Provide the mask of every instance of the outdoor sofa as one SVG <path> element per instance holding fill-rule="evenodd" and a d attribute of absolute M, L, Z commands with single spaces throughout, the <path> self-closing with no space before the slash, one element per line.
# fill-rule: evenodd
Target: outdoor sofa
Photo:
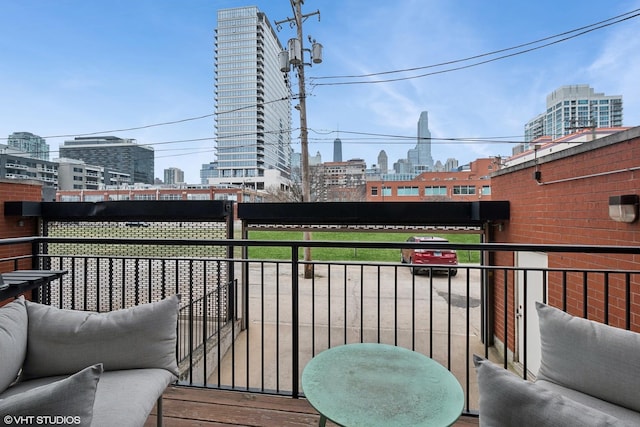
<path fill-rule="evenodd" d="M 65 310 L 28 301 L 21 297 L 0 308 L 0 417 L 6 425 L 143 426 L 156 402 L 158 402 L 158 425 L 162 424 L 161 397 L 167 386 L 177 379 L 176 342 L 179 296 L 175 295 L 160 301 L 105 313 Z"/>
<path fill-rule="evenodd" d="M 536 306 L 540 323 L 541 347 L 541 365 L 535 382 L 528 381 L 479 356 L 474 356 L 479 388 L 479 410 L 481 426 L 520 426 L 524 427 L 567 426 L 640 426 L 640 334 L 570 315 L 558 309 L 538 302 Z"/>

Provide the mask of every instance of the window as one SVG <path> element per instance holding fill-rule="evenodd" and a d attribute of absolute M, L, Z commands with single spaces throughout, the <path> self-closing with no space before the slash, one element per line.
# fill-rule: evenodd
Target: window
<path fill-rule="evenodd" d="M 210 194 L 206 193 L 207 194 L 199 194 L 189 193 L 191 194 L 187 194 L 187 200 L 211 200 Z"/>
<path fill-rule="evenodd" d="M 425 196 L 446 196 L 447 194 L 447 190 L 446 186 L 428 186 L 426 187 L 425 188 Z"/>
<path fill-rule="evenodd" d="M 237 201 L 237 194 L 216 193 L 215 195 L 214 193 L 214 200 L 219 200 L 217 201 L 226 200 Z"/>
<path fill-rule="evenodd" d="M 456 195 L 471 195 L 476 194 L 476 189 L 474 185 L 460 185 L 458 186 L 454 186 L 453 189 L 453 194 Z"/>
<path fill-rule="evenodd" d="M 419 194 L 419 188 L 416 186 L 399 186 L 397 189 L 397 195 L 400 196 L 418 196 Z"/>
<path fill-rule="evenodd" d="M 484 195 L 491 195 L 491 187 L 489 185 L 485 185 L 483 186 L 482 187 L 481 194 Z"/>
<path fill-rule="evenodd" d="M 378 194 L 378 187 L 376 186 L 372 186 L 371 189 L 371 195 L 373 196 L 377 196 Z"/>
<path fill-rule="evenodd" d="M 382 196 L 390 196 L 392 195 L 392 191 L 391 187 L 382 187 Z"/>
<path fill-rule="evenodd" d="M 166 194 L 161 194 L 160 197 L 161 200 L 181 200 L 182 198 L 181 194 L 175 193 L 164 193 Z"/>

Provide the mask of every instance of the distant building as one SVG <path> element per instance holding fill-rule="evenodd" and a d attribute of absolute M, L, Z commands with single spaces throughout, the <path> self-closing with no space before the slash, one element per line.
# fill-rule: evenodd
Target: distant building
<path fill-rule="evenodd" d="M 433 171 L 434 163 L 431 153 L 431 134 L 428 125 L 428 112 L 423 110 L 418 121 L 417 134 L 417 142 L 416 147 L 408 151 L 407 157 L 412 169 L 412 173 L 417 174 L 428 171 Z"/>
<path fill-rule="evenodd" d="M 459 163 L 457 159 L 453 158 L 448 158 L 445 163 L 444 166 L 444 170 L 445 172 L 454 171 L 458 169 L 459 165 Z"/>
<path fill-rule="evenodd" d="M 81 160 L 64 158 L 55 159 L 58 164 L 58 190 L 64 191 L 71 190 L 96 190 L 111 186 L 116 187 L 133 184 L 130 175 L 100 166 L 90 165 Z"/>
<path fill-rule="evenodd" d="M 380 173 L 385 174 L 388 172 L 388 157 L 385 151 L 381 150 L 379 154 L 377 159 L 378 163 L 378 167 L 380 171 Z"/>
<path fill-rule="evenodd" d="M 524 128 L 526 142 L 532 141 L 543 136 L 550 136 L 553 140 L 586 128 L 600 128 L 619 127 L 623 126 L 623 103 L 621 95 L 608 96 L 603 93 L 595 93 L 593 88 L 588 85 L 569 85 L 560 87 L 548 95 L 546 101 L 546 112 L 538 115 L 527 123 Z"/>
<path fill-rule="evenodd" d="M 301 183 L 302 179 L 301 166 L 301 153 L 296 152 L 292 152 L 291 159 L 291 181 L 295 183 Z"/>
<path fill-rule="evenodd" d="M 400 159 L 392 165 L 396 174 L 411 174 L 415 177 L 421 173 L 434 170 L 434 161 L 431 152 L 431 134 L 428 125 L 428 111 L 423 111 L 420 115 L 417 128 L 417 141 L 416 146 L 408 151 L 406 159 Z"/>
<path fill-rule="evenodd" d="M 169 167 L 171 168 L 164 169 L 164 184 L 175 184 L 184 183 L 184 173 L 181 169 L 173 167 Z"/>
<path fill-rule="evenodd" d="M 333 162 L 342 162 L 342 141 L 338 138 L 337 137 L 334 141 L 333 146 Z"/>
<path fill-rule="evenodd" d="M 101 166 L 107 169 L 130 175 L 135 183 L 154 184 L 154 151 L 152 147 L 137 144 L 134 139 L 124 139 L 112 136 L 96 136 L 94 137 L 77 137 L 73 140 L 64 142 L 60 149 L 60 157 L 82 160 L 87 164 Z"/>
<path fill-rule="evenodd" d="M 22 150 L 18 150 L 7 145 L 0 144 L 0 178 L 19 180 L 28 180 L 38 182 L 47 188 L 57 188 L 58 184 L 58 163 L 30 156 Z"/>
<path fill-rule="evenodd" d="M 291 109 L 288 76 L 280 70 L 278 58 L 283 48 L 267 16 L 254 6 L 218 10 L 215 34 L 215 86 L 217 145 L 217 161 L 211 164 L 218 172 L 207 171 L 209 184 L 240 185 L 264 191 L 269 185 L 265 178 L 267 171 L 278 171 L 281 183 L 288 183 L 290 172 L 291 146 Z"/>
<path fill-rule="evenodd" d="M 551 137 L 542 137 L 530 142 L 519 145 L 513 149 L 514 155 L 504 160 L 504 166 L 509 167 L 539 158 L 568 149 L 573 148 L 584 143 L 589 143 L 616 133 L 622 132 L 631 128 L 627 127 L 604 128 L 585 129 L 553 140 Z"/>
<path fill-rule="evenodd" d="M 219 177 L 219 171 L 217 167 L 217 162 L 211 162 L 207 164 L 203 164 L 200 173 L 200 184 L 207 185 L 211 179 Z"/>
<path fill-rule="evenodd" d="M 311 177 L 312 183 L 311 182 L 312 191 L 315 201 L 364 201 L 364 191 L 366 180 L 366 162 L 362 159 L 352 159 L 345 162 L 328 162 L 319 164 L 312 167 Z"/>
<path fill-rule="evenodd" d="M 44 138 L 41 137 L 28 132 L 13 132 L 8 138 L 8 146 L 26 153 L 30 157 L 48 161 L 49 159 L 49 146 Z"/>
<path fill-rule="evenodd" d="M 309 165 L 311 166 L 320 165 L 322 162 L 322 157 L 320 152 L 318 150 L 315 156 L 309 156 Z"/>
<path fill-rule="evenodd" d="M 490 175 L 498 169 L 500 165 L 490 158 L 481 158 L 457 169 L 445 172 L 425 172 L 415 177 L 406 174 L 403 180 L 397 179 L 403 175 L 396 174 L 385 176 L 380 181 L 370 180 L 366 182 L 366 201 L 388 202 L 401 201 L 460 201 L 491 200 L 491 180 Z"/>
<path fill-rule="evenodd" d="M 394 163 L 393 168 L 395 174 L 398 174 L 415 176 L 412 165 L 409 160 L 405 159 L 399 159 L 398 161 Z"/>

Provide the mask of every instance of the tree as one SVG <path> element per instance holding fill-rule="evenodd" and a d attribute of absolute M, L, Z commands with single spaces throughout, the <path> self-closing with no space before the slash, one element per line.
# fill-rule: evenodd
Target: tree
<path fill-rule="evenodd" d="M 265 200 L 268 202 L 282 202 L 286 203 L 293 202 L 301 202 L 303 198 L 303 192 L 302 187 L 300 183 L 294 183 L 287 188 L 284 188 L 276 186 L 271 186 L 266 189 Z"/>

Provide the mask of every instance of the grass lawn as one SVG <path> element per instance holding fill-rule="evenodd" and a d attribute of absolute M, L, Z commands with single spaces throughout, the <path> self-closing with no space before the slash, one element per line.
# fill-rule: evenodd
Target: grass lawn
<path fill-rule="evenodd" d="M 335 248 L 312 248 L 312 259 L 320 261 L 366 261 L 399 262 L 401 252 L 397 249 Z M 377 232 L 316 232 L 311 235 L 313 240 L 323 241 L 404 242 L 415 233 Z M 249 258 L 256 259 L 291 259 L 290 249 L 282 247 L 251 247 L 249 251 Z M 250 231 L 248 236 L 249 240 L 303 240 L 303 233 L 291 231 Z M 460 243 L 479 243 L 481 237 L 477 234 L 434 234 L 446 238 L 451 242 Z M 479 263 L 479 251 L 458 251 L 458 258 L 460 263 Z M 299 255 L 302 259 L 302 249 Z"/>
<path fill-rule="evenodd" d="M 201 239 L 213 239 L 221 237 L 218 229 L 182 227 L 177 224 L 163 224 L 161 228 L 155 227 L 128 227 L 121 224 L 106 224 L 79 225 L 72 227 L 51 227 L 49 235 L 53 237 L 90 237 L 97 238 L 106 237 Z M 110 256 L 187 257 L 226 257 L 225 248 L 220 246 L 171 246 L 112 244 L 105 242 L 98 245 L 77 243 L 71 244 L 49 244 L 49 254 L 58 255 L 71 253 Z M 312 259 L 317 261 L 400 262 L 400 251 L 396 249 L 333 248 L 312 248 Z M 342 232 L 318 231 L 313 233 L 312 239 L 320 241 L 336 241 L 347 242 L 351 241 L 372 242 L 403 242 L 415 233 L 381 232 Z M 291 260 L 291 249 L 286 247 L 250 247 L 249 252 L 249 259 L 284 260 Z M 249 240 L 303 241 L 303 232 L 289 231 L 270 231 L 250 231 L 248 236 Z M 481 237 L 477 234 L 436 234 L 456 243 L 479 243 Z M 479 263 L 479 251 L 458 251 L 459 263 Z M 301 249 L 298 257 L 304 258 Z M 240 256 L 240 251 L 237 247 L 236 255 Z"/>

